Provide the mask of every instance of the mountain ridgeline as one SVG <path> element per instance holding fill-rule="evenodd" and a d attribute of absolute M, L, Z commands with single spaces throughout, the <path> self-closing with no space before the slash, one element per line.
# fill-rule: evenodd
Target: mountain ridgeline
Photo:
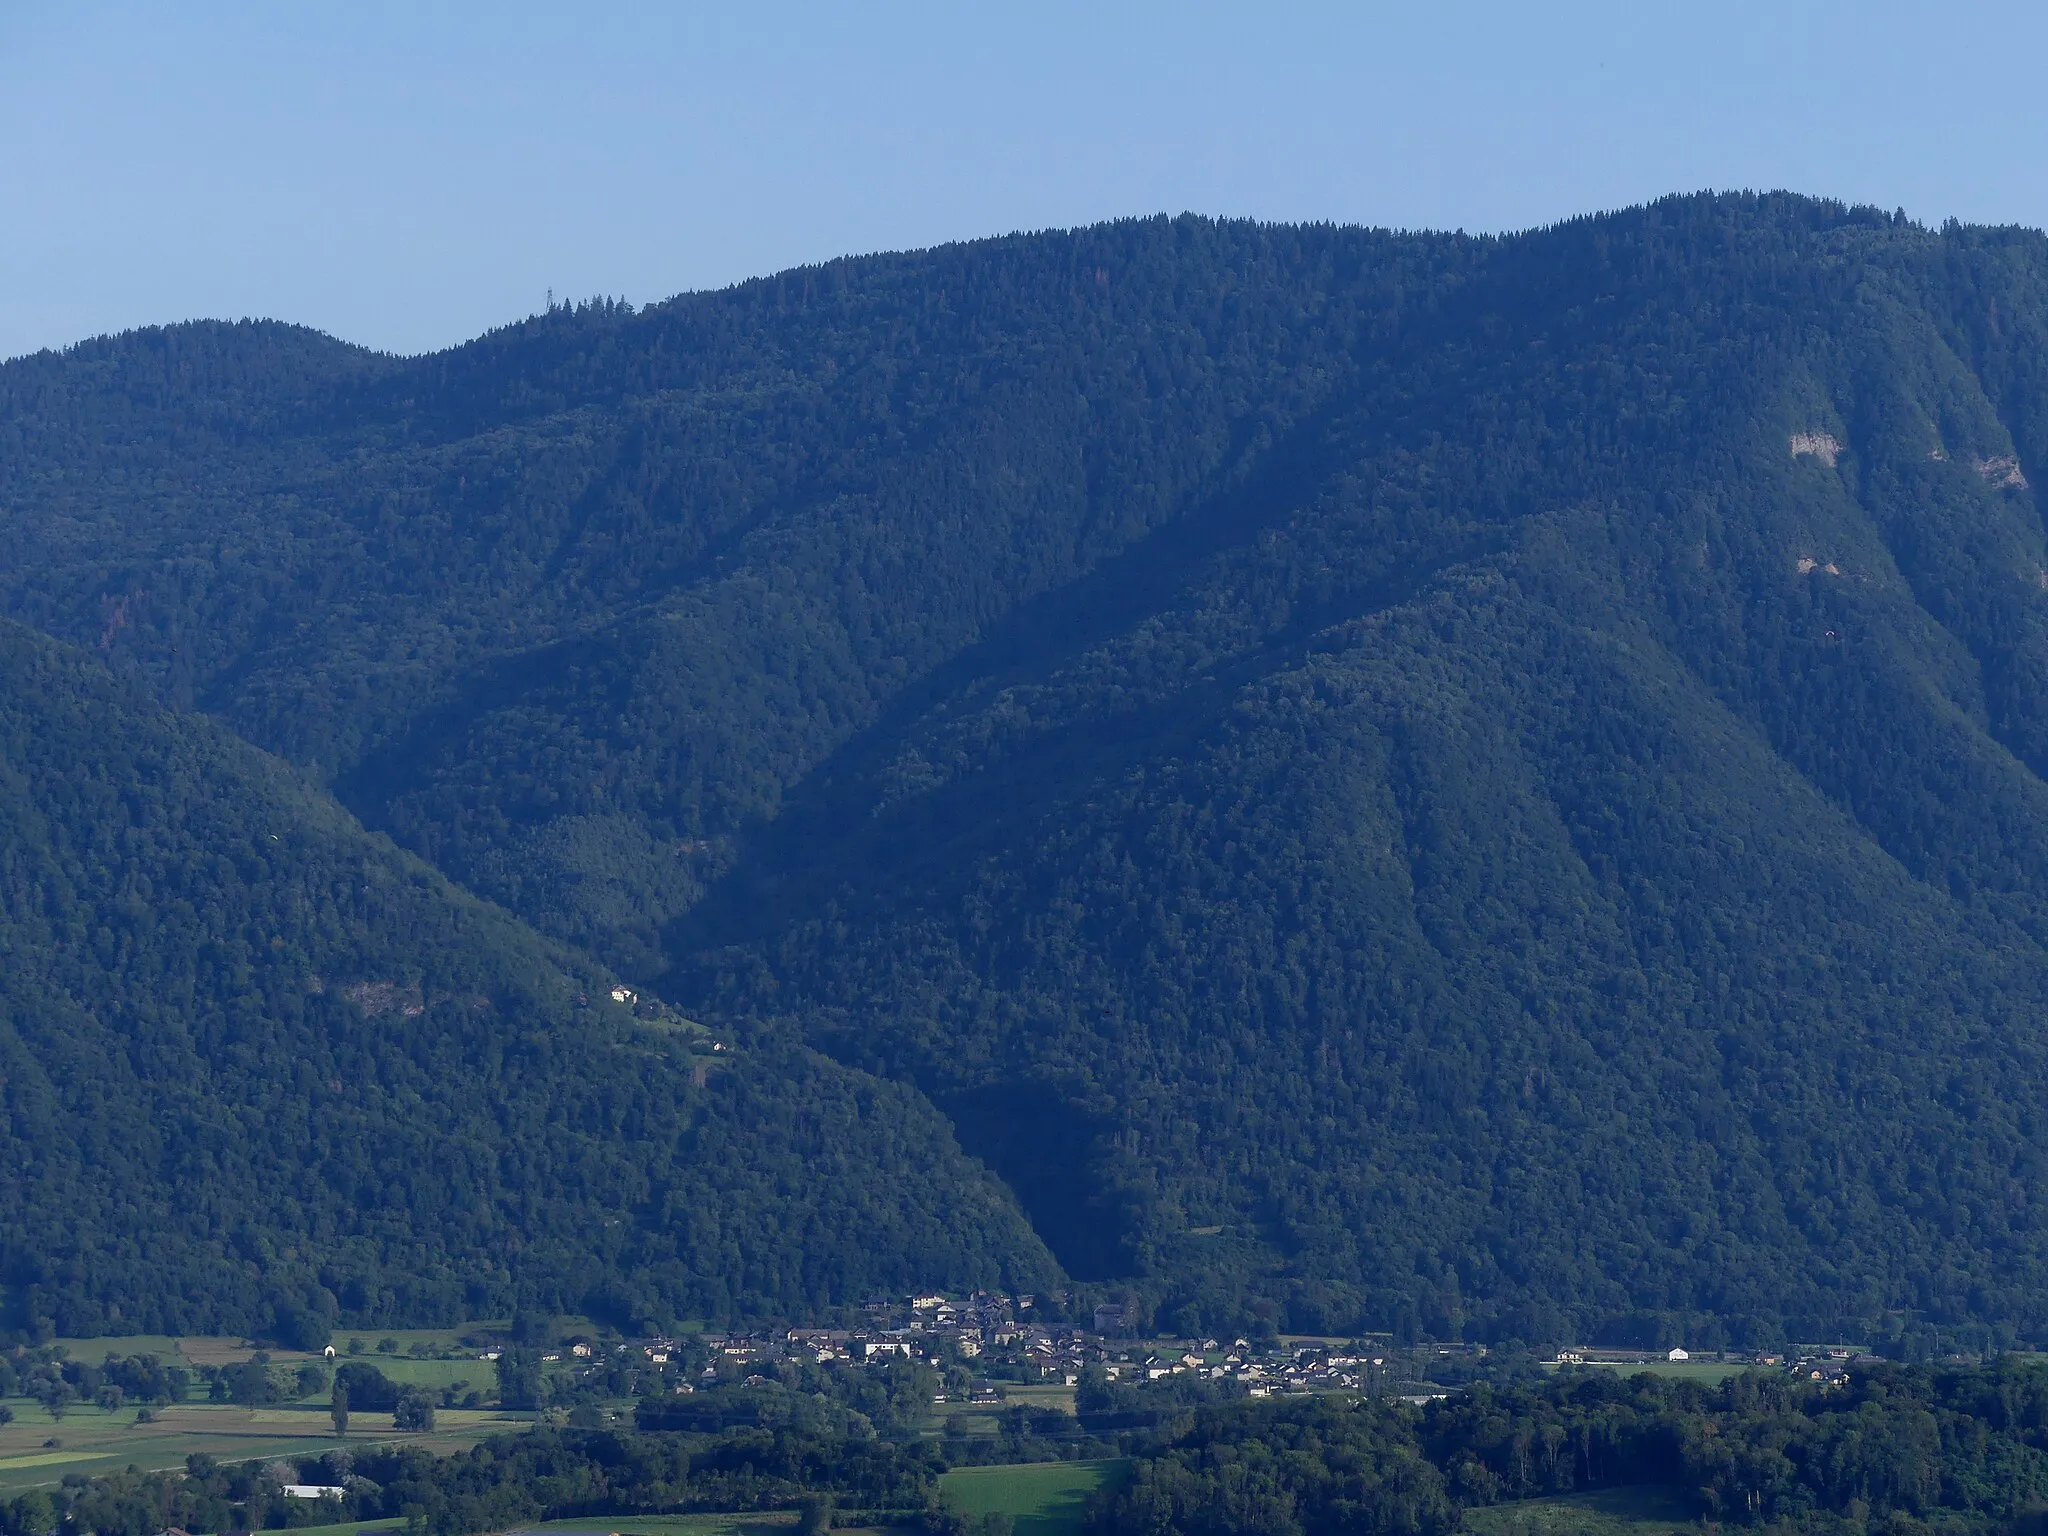
<path fill-rule="evenodd" d="M 2048 239 L 1785 196 L 1694 196 L 1504 239 L 1157 219 L 833 263 L 659 305 L 565 307 L 436 356 L 398 360 L 268 322 L 143 331 L 0 365 L 0 611 L 98 657 L 13 638 L 5 708 L 102 711 L 235 769 L 170 774 L 87 730 L 97 800 L 50 799 L 84 773 L 26 727 L 6 745 L 10 828 L 61 820 L 67 856 L 11 855 L 4 916 L 41 967 L 8 981 L 8 1092 L 35 1081 L 37 1162 L 0 1174 L 53 1209 L 72 1167 L 112 1167 L 75 1253 L 10 1204 L 9 1294 L 141 1327 L 212 1265 L 349 1316 L 409 1317 L 566 1292 L 578 1265 L 644 1315 L 819 1308 L 883 1283 L 1074 1279 L 1125 1289 L 1160 1326 L 1750 1345 L 1797 1338 L 2048 1340 L 2048 540 L 2028 477 L 2048 462 Z M 656 1029 L 563 1002 L 615 973 L 746 1046 L 707 1082 Z M 300 904 L 236 863 L 262 823 L 238 796 L 285 796 L 325 841 L 290 843 Z M 234 1223 L 162 1212 L 202 1131 L 245 1188 Z M 220 913 L 151 948 L 120 925 L 157 921 L 180 877 L 218 881 Z M 154 814 L 182 828 L 138 885 L 87 858 Z M 314 979 L 412 986 L 425 1012 L 397 1027 Z M 342 1114 L 324 1083 L 368 1083 L 373 1046 L 397 1096 Z M 355 1172 L 453 1159 L 441 1193 Z"/>

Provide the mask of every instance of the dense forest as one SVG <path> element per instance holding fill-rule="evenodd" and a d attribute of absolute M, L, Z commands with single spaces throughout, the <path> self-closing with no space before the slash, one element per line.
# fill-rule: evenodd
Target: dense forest
<path fill-rule="evenodd" d="M 2048 1339 L 2048 783 L 2048 540 L 2028 477 L 2048 461 L 2048 239 L 1785 196 L 1686 197 L 1501 239 L 1161 218 L 837 262 L 657 305 L 563 307 L 430 358 L 384 358 L 281 324 L 172 326 L 0 364 L 0 611 L 96 653 L 125 688 L 216 721 L 294 766 L 367 825 L 513 921 L 434 887 L 505 944 L 580 975 L 613 975 L 748 1047 L 704 1087 L 588 1063 L 589 1092 L 723 1107 L 785 1125 L 789 1155 L 899 1210 L 856 1251 L 804 1243 L 813 1267 L 713 1288 L 724 1262 L 666 1236 L 615 1260 L 574 1199 L 534 1214 L 536 1243 L 646 1276 L 666 1307 L 794 1307 L 901 1274 L 1053 1273 L 1124 1288 L 1149 1324 L 1633 1343 L 1773 1344 L 1789 1337 Z M 155 1069 L 124 1065 L 97 1046 L 43 1139 L 69 1147 L 92 1094 L 130 1105 Z M 432 1010 L 465 1074 L 502 1038 L 584 1042 L 581 1014 L 520 1029 Z M 720 1214 L 773 1247 L 793 1186 L 746 1158 Z M 170 1164 L 145 1112 L 107 1196 L 153 1212 Z M 320 1076 L 276 1073 L 237 1091 L 283 1126 L 312 1125 Z M 141 899 L 81 884 L 62 964 L 101 966 L 91 936 Z M 113 1298 L 114 1248 L 66 1256 L 66 1284 Z M 592 1105 L 589 1146 L 638 1158 L 638 1122 Z M 247 1231 L 270 1267 L 312 1219 L 276 1210 Z M 390 1187 L 370 1248 L 421 1240 Z M 833 1097 L 873 1141 L 847 1141 L 800 1105 Z M 40 1072 L 61 1029 L 15 1024 Z M 554 1163 L 503 1178 L 541 1197 Z M 906 1156 L 972 1198 L 893 1171 Z M 370 1157 L 353 1128 L 323 1156 Z"/>
<path fill-rule="evenodd" d="M 1090 1536 L 1452 1536 L 1472 1510 L 1601 1489 L 1660 1489 L 1679 1510 L 1713 1525 L 1828 1536 L 2033 1535 L 2048 1513 L 2048 1371 L 2038 1363 L 1951 1369 L 1876 1367 L 1824 1384 L 1753 1372 L 1716 1386 L 1595 1370 L 1473 1388 L 1427 1405 L 1314 1397 L 1190 1407 L 1154 1427 L 1085 1442 L 1091 1454 L 1127 1456 L 1129 1473 L 1094 1496 L 1086 1516 Z M 62 1487 L 0 1499 L 3 1536 L 150 1536 L 167 1525 L 198 1533 L 318 1526 L 340 1519 L 405 1518 L 409 1532 L 462 1536 L 553 1518 L 623 1519 L 671 1512 L 800 1509 L 805 1531 L 845 1524 L 906 1526 L 934 1536 L 972 1536 L 975 1526 L 949 1506 L 939 1478 L 992 1448 L 987 1437 L 924 1437 L 900 1425 L 878 1428 L 828 1396 L 790 1394 L 803 1414 L 684 1430 L 557 1426 L 497 1438 L 449 1457 L 402 1445 L 341 1445 L 323 1454 L 233 1465 L 195 1454 L 184 1471 L 67 1477 Z M 1030 1410 L 1068 1426 L 1054 1431 L 1069 1447 L 1086 1432 L 1064 1413 Z M 336 1489 L 317 1502 L 284 1495 L 291 1482 Z M 1038 1459 L 1059 1459 L 1061 1443 L 1040 1441 Z"/>
<path fill-rule="evenodd" d="M 1131 1481 L 1099 1500 L 1090 1528 L 1097 1533 L 1451 1532 L 1460 1527 L 1464 1510 L 1523 1499 L 1622 1486 L 1667 1488 L 1701 1520 L 1794 1532 L 2033 1530 L 2048 1506 L 2048 1377 L 2037 1364 L 1942 1371 L 1878 1368 L 1828 1385 L 1753 1372 L 1709 1389 L 1697 1383 L 1595 1371 L 1503 1388 L 1481 1385 L 1421 1409 L 1316 1399 L 1204 1409 L 1140 1448 Z"/>
<path fill-rule="evenodd" d="M 76 1333 L 260 1331 L 296 1347 L 319 1348 L 333 1323 L 481 1316 L 523 1305 L 608 1314 L 624 1326 L 666 1326 L 677 1316 L 808 1312 L 879 1288 L 1033 1282 L 1056 1271 L 1005 1190 L 960 1152 L 945 1121 L 916 1096 L 775 1040 L 706 1055 L 679 1021 L 637 1021 L 597 971 L 364 830 L 297 773 L 198 716 L 165 714 L 84 654 L 0 621 L 0 1270 L 11 1329 Z"/>

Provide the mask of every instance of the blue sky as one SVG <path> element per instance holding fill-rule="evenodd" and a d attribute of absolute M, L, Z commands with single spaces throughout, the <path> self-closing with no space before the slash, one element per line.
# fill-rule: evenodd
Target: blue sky
<path fill-rule="evenodd" d="M 542 307 L 548 293 L 648 300 L 837 255 L 1161 211 L 1496 231 L 1701 187 L 1788 187 L 1945 218 L 2048 225 L 2048 93 L 2038 88 L 2048 6 L 1991 4 L 1609 3 L 929 4 L 628 4 L 130 3 L 0 0 L 0 357 L 141 324 L 204 316 L 276 315 L 391 351 L 438 348 Z"/>

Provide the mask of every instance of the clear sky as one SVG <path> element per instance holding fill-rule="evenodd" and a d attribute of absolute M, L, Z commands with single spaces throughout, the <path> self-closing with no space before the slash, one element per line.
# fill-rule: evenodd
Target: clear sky
<path fill-rule="evenodd" d="M 136 325 L 202 316 L 275 315 L 387 350 L 435 349 L 543 307 L 547 295 L 648 300 L 842 254 L 1161 211 L 1500 231 L 1700 187 L 1787 187 L 1944 218 L 2048 225 L 2048 5 L 2030 4 L 1430 0 L 1403 3 L 896 3 L 457 3 L 0 0 L 0 357 Z"/>

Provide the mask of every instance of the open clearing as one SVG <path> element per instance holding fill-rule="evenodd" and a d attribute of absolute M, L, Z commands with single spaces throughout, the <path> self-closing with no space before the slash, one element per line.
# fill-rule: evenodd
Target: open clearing
<path fill-rule="evenodd" d="M 1020 1404 L 1043 1408 L 1055 1408 L 1070 1414 L 1075 1411 L 1075 1387 L 1052 1384 L 1037 1384 L 1025 1385 L 1010 1383 L 1001 1383 L 1008 1404 Z"/>
<path fill-rule="evenodd" d="M 460 1384 L 481 1391 L 486 1398 L 496 1397 L 497 1380 L 494 1362 L 473 1358 L 449 1360 L 427 1360 L 371 1355 L 359 1357 L 340 1357 L 333 1364 L 369 1364 L 393 1382 L 421 1386 L 435 1391 Z"/>
<path fill-rule="evenodd" d="M 513 1536 L 524 1536 L 529 1531 L 547 1536 L 642 1536 L 743 1536 L 766 1531 L 787 1531 L 796 1524 L 798 1516 L 794 1511 L 725 1513 L 641 1517 L 617 1516 L 545 1522 L 520 1528 Z"/>
<path fill-rule="evenodd" d="M 769 1512 L 711 1513 L 649 1516 L 612 1515 L 538 1522 L 516 1528 L 509 1536 L 747 1536 L 770 1531 L 787 1531 L 797 1523 L 796 1511 Z M 292 1528 L 288 1536 L 374 1536 L 403 1527 L 403 1519 L 386 1519 Z"/>
<path fill-rule="evenodd" d="M 1070 1536 L 1079 1531 L 1085 1500 L 1098 1489 L 1120 1483 L 1129 1473 L 1129 1462 L 1118 1460 L 1042 1463 L 954 1469 L 940 1479 L 943 1497 L 970 1517 L 1001 1513 L 1013 1518 L 1015 1536 Z"/>
<path fill-rule="evenodd" d="M 267 1353 L 274 1364 L 290 1368 L 312 1361 L 331 1368 L 350 1363 L 370 1364 L 395 1383 L 422 1387 L 436 1393 L 451 1387 L 478 1392 L 484 1401 L 495 1399 L 497 1388 L 495 1365 L 465 1348 L 455 1359 L 421 1359 L 405 1353 L 418 1343 L 438 1350 L 453 1347 L 458 1329 L 373 1332 L 362 1340 L 364 1353 L 346 1354 L 350 1339 L 338 1336 L 335 1357 L 272 1348 Z M 113 1338 L 59 1339 L 71 1358 L 94 1364 L 112 1355 L 150 1354 L 168 1363 L 219 1367 L 247 1362 L 258 1349 L 251 1341 L 225 1336 L 134 1336 Z M 397 1341 L 399 1353 L 378 1353 L 375 1346 L 384 1339 Z M 324 1407 L 329 1399 L 324 1388 L 318 1395 L 296 1401 Z M 39 1423 L 47 1420 L 38 1408 L 28 1415 Z M 203 1397 L 204 1388 L 195 1384 L 195 1392 Z"/>
<path fill-rule="evenodd" d="M 1521 1501 L 1465 1511 L 1465 1526 L 1475 1536 L 1678 1536 L 1699 1531 L 1698 1523 L 1681 1499 L 1669 1489 L 1651 1486 L 1618 1488 L 1562 1497 Z"/>
<path fill-rule="evenodd" d="M 95 1406 L 73 1405 L 58 1423 L 30 1399 L 10 1399 L 15 1421 L 0 1428 L 0 1491 L 55 1481 L 70 1472 L 96 1474 L 132 1465 L 145 1470 L 182 1466 L 188 1454 L 203 1453 L 228 1461 L 322 1453 L 339 1445 L 357 1446 L 400 1440 L 442 1452 L 465 1448 L 494 1433 L 516 1430 L 530 1425 L 531 1415 L 508 1415 L 486 1410 L 443 1410 L 433 1432 L 401 1435 L 392 1429 L 390 1414 L 354 1413 L 346 1440 L 337 1441 L 325 1409 L 249 1408 L 230 1405 L 186 1404 L 157 1409 L 154 1423 L 136 1424 L 132 1407 L 109 1415 Z"/>
<path fill-rule="evenodd" d="M 95 1458 L 95 1453 L 88 1451 L 57 1451 L 42 1451 L 33 1454 L 0 1458 L 0 1469 L 14 1469 L 50 1466 Z"/>
<path fill-rule="evenodd" d="M 71 1359 L 97 1363 L 109 1355 L 151 1354 L 169 1363 L 221 1366 L 242 1363 L 264 1348 L 274 1363 L 291 1364 L 324 1359 L 323 1352 L 295 1351 L 231 1336 L 192 1336 L 140 1335 L 86 1338 L 58 1338 L 51 1342 L 64 1348 Z M 402 1367 L 463 1365 L 489 1373 L 492 1362 L 473 1359 L 476 1351 L 458 1342 L 463 1335 L 503 1324 L 478 1323 L 450 1329 L 374 1330 L 333 1337 L 337 1364 L 354 1359 L 378 1365 L 396 1380 Z M 418 1345 L 436 1352 L 452 1351 L 460 1357 L 453 1361 L 418 1360 L 409 1353 Z M 387 1339 L 396 1345 L 395 1350 L 380 1352 L 376 1346 Z M 353 1355 L 351 1345 L 361 1346 Z"/>
<path fill-rule="evenodd" d="M 50 1342 L 63 1348 L 72 1359 L 98 1363 L 110 1353 L 119 1356 L 150 1354 L 168 1362 L 182 1358 L 179 1338 L 163 1335 L 140 1335 L 119 1337 L 83 1338 L 58 1337 Z"/>
<path fill-rule="evenodd" d="M 331 1341 L 338 1354 L 345 1354 L 353 1343 L 360 1342 L 364 1358 L 372 1358 L 379 1342 L 389 1338 L 397 1343 L 397 1354 L 403 1355 L 417 1345 L 423 1345 L 430 1349 L 461 1349 L 460 1339 L 468 1335 L 501 1331 L 509 1326 L 507 1320 L 488 1320 L 439 1329 L 362 1329 L 336 1330 Z"/>

